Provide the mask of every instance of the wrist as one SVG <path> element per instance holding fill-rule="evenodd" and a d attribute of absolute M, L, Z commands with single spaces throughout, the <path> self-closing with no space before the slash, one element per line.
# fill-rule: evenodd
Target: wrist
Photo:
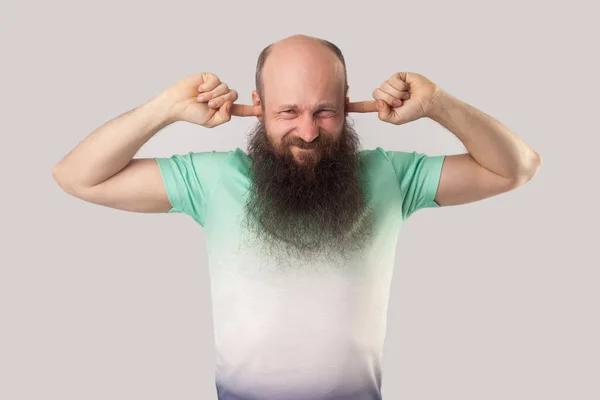
<path fill-rule="evenodd" d="M 448 110 L 449 104 L 452 100 L 451 95 L 442 88 L 438 86 L 430 102 L 430 106 L 429 106 L 425 116 L 439 123 L 444 117 Z"/>
<path fill-rule="evenodd" d="M 158 119 L 160 124 L 166 126 L 178 121 L 179 120 L 175 111 L 175 107 L 176 101 L 171 97 L 167 91 L 163 91 L 150 100 L 146 105 L 151 109 L 152 109 Z"/>

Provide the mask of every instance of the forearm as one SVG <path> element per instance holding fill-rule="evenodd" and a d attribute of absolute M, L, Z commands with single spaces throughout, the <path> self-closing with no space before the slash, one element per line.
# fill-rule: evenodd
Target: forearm
<path fill-rule="evenodd" d="M 170 114 L 170 104 L 168 99 L 162 94 L 155 97 L 146 103 L 124 113 L 100 126 L 91 133 L 52 168 L 55 179 L 63 186 L 76 187 L 90 187 L 98 184 L 113 176 L 127 166 L 139 149 L 153 136 L 159 131 L 174 121 Z"/>
<path fill-rule="evenodd" d="M 445 127 L 459 138 L 475 161 L 489 170 L 506 178 L 518 180 L 528 180 L 534 175 L 541 163 L 541 156 L 530 147 L 520 138 L 509 130 L 504 124 L 474 107 L 463 102 L 440 88 L 440 94 L 427 114 L 428 117 Z"/>

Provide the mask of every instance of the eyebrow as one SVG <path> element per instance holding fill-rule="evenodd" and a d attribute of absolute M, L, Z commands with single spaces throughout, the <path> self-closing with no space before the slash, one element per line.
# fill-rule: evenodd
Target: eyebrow
<path fill-rule="evenodd" d="M 320 109 L 325 108 L 337 109 L 339 107 L 334 103 L 330 103 L 326 102 L 328 103 L 322 103 L 318 104 L 316 108 Z M 296 109 L 301 108 L 296 104 L 286 104 L 279 106 L 278 109 Z"/>

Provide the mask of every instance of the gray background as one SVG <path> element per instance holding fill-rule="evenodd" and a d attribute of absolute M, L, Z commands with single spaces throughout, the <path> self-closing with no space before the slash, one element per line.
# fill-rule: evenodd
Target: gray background
<path fill-rule="evenodd" d="M 145 102 L 189 73 L 211 71 L 240 93 L 239 103 L 250 103 L 256 58 L 263 47 L 290 34 L 305 33 L 337 42 L 347 56 L 351 100 L 370 100 L 373 89 L 397 70 L 419 72 L 458 97 L 502 121 L 542 155 L 545 162 L 537 176 L 525 186 L 493 198 L 461 206 L 421 210 L 407 221 L 399 237 L 383 367 L 383 399 L 579 399 L 600 399 L 599 303 L 597 175 L 599 82 L 597 5 L 580 1 L 550 4 L 542 1 L 364 2 L 198 2 L 87 1 L 1 2 L 0 23 L 2 47 L 1 81 L 2 195 L 0 294 L 0 399 L 215 399 L 213 338 L 204 230 L 186 215 L 130 213 L 90 204 L 65 194 L 51 177 L 52 166 L 100 124 Z M 364 147 L 442 154 L 463 153 L 464 147 L 448 130 L 425 118 L 399 127 L 379 121 L 376 114 L 352 114 Z M 245 147 L 247 130 L 256 119 L 235 117 L 230 123 L 211 130 L 181 122 L 167 127 L 147 143 L 136 156 L 148 157 Z"/>

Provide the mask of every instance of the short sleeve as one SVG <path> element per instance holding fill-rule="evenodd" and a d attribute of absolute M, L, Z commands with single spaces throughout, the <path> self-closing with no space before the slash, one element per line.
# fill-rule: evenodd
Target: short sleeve
<path fill-rule="evenodd" d="M 230 152 L 208 151 L 210 152 L 190 152 L 184 155 L 177 154 L 164 158 L 155 158 L 158 164 L 168 197 L 172 206 L 168 213 L 184 213 L 190 216 L 203 227 L 207 207 L 209 206 L 211 191 L 218 181 L 222 165 Z"/>
<path fill-rule="evenodd" d="M 432 156 L 418 152 L 386 151 L 385 153 L 395 172 L 400 188 L 402 199 L 402 210 L 403 218 L 406 219 L 415 212 L 423 208 L 434 208 L 439 206 L 434 200 L 437 193 L 445 155 L 440 155 Z"/>

